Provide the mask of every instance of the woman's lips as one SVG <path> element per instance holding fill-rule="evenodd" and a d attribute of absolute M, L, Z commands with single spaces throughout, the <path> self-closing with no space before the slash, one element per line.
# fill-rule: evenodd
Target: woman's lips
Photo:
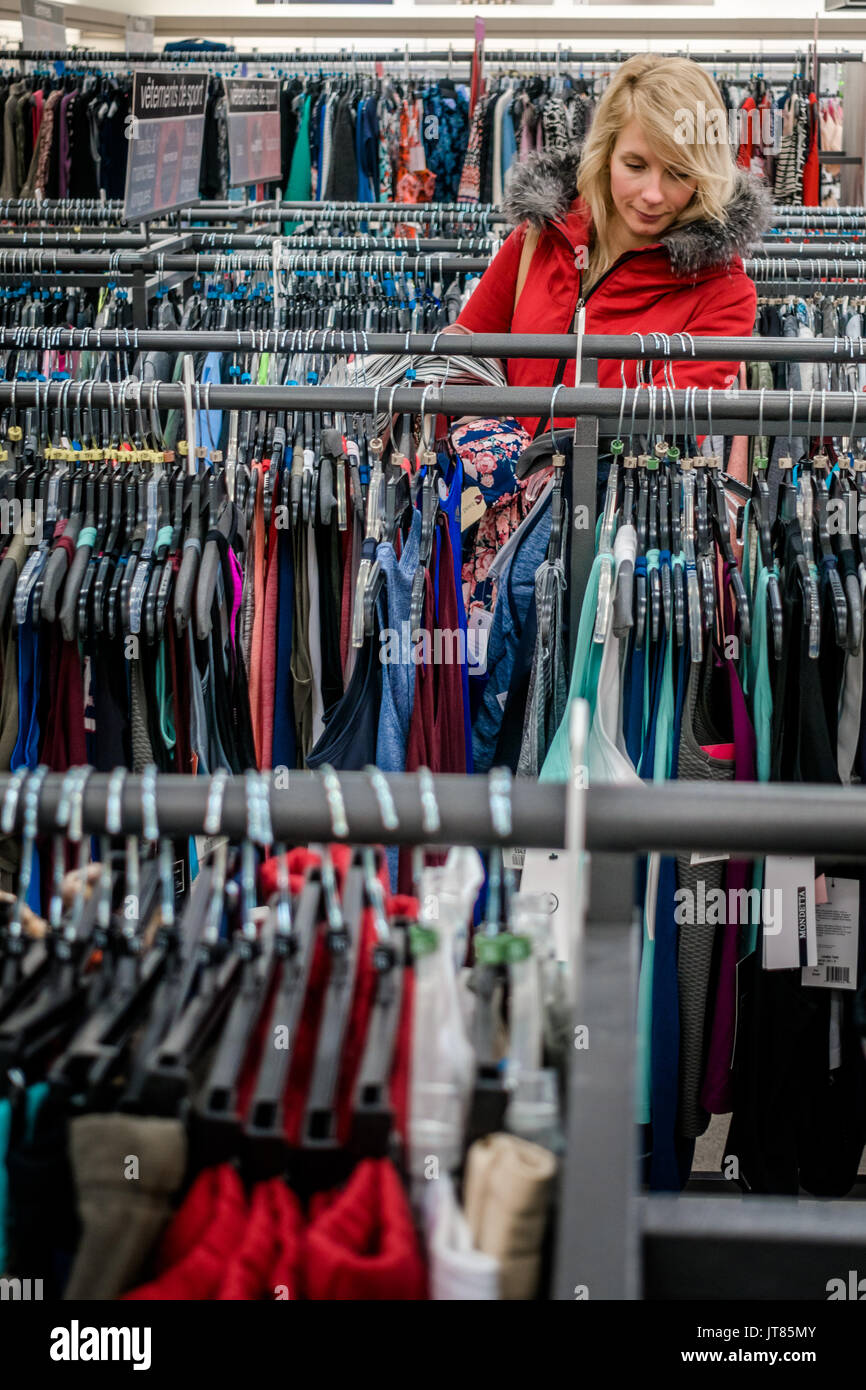
<path fill-rule="evenodd" d="M 646 214 L 635 209 L 636 214 L 641 220 L 649 225 L 658 222 L 661 218 L 663 214 Z"/>

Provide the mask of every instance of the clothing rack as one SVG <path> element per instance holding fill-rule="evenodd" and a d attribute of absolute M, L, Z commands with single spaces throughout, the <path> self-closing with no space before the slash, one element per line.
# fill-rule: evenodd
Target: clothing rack
<path fill-rule="evenodd" d="M 618 854 L 726 850 L 738 858 L 757 858 L 769 853 L 799 854 L 814 851 L 817 824 L 837 857 L 866 860 L 866 799 L 854 788 L 750 782 L 747 790 L 733 783 L 647 783 L 643 792 L 596 784 L 586 791 L 586 850 Z M 339 838 L 356 843 L 509 846 L 518 844 L 533 848 L 566 848 L 566 785 L 519 777 L 511 783 L 511 830 L 491 811 L 488 781 L 484 775 L 429 774 L 441 824 L 431 828 L 424 797 L 429 782 L 417 773 L 384 773 L 400 824 L 390 828 L 383 825 L 381 800 L 365 773 L 340 771 L 338 775 L 348 830 Z M 332 809 L 322 775 L 313 771 L 281 769 L 267 792 L 275 842 L 318 842 L 333 839 Z M 210 778 L 159 773 L 156 782 L 156 813 L 160 832 L 173 838 L 201 832 L 210 794 Z M 81 808 L 83 831 L 90 834 L 105 833 L 108 792 L 112 774 L 93 772 L 86 781 Z M 240 839 L 246 830 L 247 794 L 243 776 L 230 776 L 225 785 L 219 833 Z M 142 776 L 128 773 L 121 792 L 122 833 L 143 833 Z M 38 826 L 44 833 L 56 829 L 56 815 L 66 774 L 48 773 L 39 789 Z M 14 774 L 0 772 L 0 801 L 2 805 Z M 23 796 L 15 803 L 15 830 L 23 828 Z"/>
<path fill-rule="evenodd" d="M 0 275 L 34 273 L 43 275 L 67 272 L 161 273 L 165 271 L 272 271 L 273 259 L 271 252 L 178 252 L 153 248 L 145 251 L 71 252 L 23 247 L 4 250 L 0 245 Z M 378 270 L 395 273 L 459 274 L 485 271 L 490 262 L 489 256 L 459 256 L 449 253 L 411 254 L 403 252 L 323 251 L 295 251 L 289 238 L 283 268 L 316 271 Z M 790 279 L 796 284 L 802 279 L 866 280 L 866 259 L 781 258 L 773 257 L 745 259 L 744 271 L 759 283 L 764 281 Z"/>
<path fill-rule="evenodd" d="M 664 412 L 681 422 L 687 419 L 689 430 L 705 433 L 723 424 L 726 433 L 764 435 L 758 416 L 763 396 L 763 426 L 783 425 L 817 429 L 821 417 L 825 434 L 847 434 L 852 427 L 852 396 L 850 392 L 765 390 L 740 392 L 735 396 L 705 389 L 656 392 L 656 409 L 652 410 L 652 393 L 643 388 L 619 390 L 583 384 L 573 388 L 555 388 L 556 417 L 598 422 L 599 433 L 611 435 L 619 428 L 641 428 L 662 421 Z M 425 414 L 549 417 L 554 400 L 553 389 L 541 387 L 431 386 L 424 391 L 408 387 L 384 391 L 371 387 L 314 386 L 203 385 L 195 382 L 190 389 L 195 409 L 319 411 L 366 414 L 386 408 L 400 414 L 421 414 L 422 400 Z M 79 401 L 77 388 L 86 393 L 86 404 L 104 408 L 118 405 L 125 384 L 54 382 L 0 382 L 0 407 L 37 405 L 52 408 Z M 185 388 L 179 385 L 131 381 L 127 385 L 147 408 L 181 408 L 186 401 Z"/>
<path fill-rule="evenodd" d="M 852 788 L 770 784 L 691 785 L 681 782 L 638 790 L 608 785 L 582 791 L 573 826 L 585 817 L 585 845 L 590 853 L 586 922 L 571 935 L 576 996 L 574 1018 L 588 1031 L 593 1044 L 571 1058 L 568 1077 L 567 1144 L 563 1160 L 556 1234 L 553 1298 L 571 1302 L 582 1288 L 594 1299 L 681 1298 L 816 1298 L 840 1269 L 854 1268 L 866 1240 L 866 1212 L 849 1202 L 843 1209 L 780 1197 L 751 1197 L 733 1205 L 718 1197 L 639 1195 L 633 1101 L 636 1049 L 634 1029 L 639 927 L 633 896 L 635 855 L 647 851 L 727 850 L 740 856 L 813 851 L 816 824 L 838 853 L 864 859 L 866 801 Z M 399 822 L 396 828 L 384 828 L 380 802 L 364 773 L 337 774 L 347 823 L 343 840 L 351 842 L 500 845 L 520 840 L 526 846 L 579 848 L 566 824 L 567 786 L 517 778 L 510 786 L 511 831 L 494 824 L 488 778 L 435 775 L 431 783 L 440 821 L 438 830 L 425 829 L 425 798 L 417 774 L 385 774 Z M 283 787 L 267 786 L 274 840 L 307 843 L 334 840 L 332 813 L 323 780 L 313 773 L 295 772 Z M 205 821 L 211 779 L 157 775 L 156 824 L 166 838 L 201 831 Z M 80 813 L 84 832 L 105 832 L 109 775 L 92 774 L 84 786 Z M 243 839 L 248 817 L 244 779 L 235 776 L 226 782 L 219 831 Z M 142 777 L 128 775 L 120 792 L 122 832 L 136 835 L 143 830 Z M 42 782 L 37 805 L 38 826 L 53 831 L 63 777 L 52 773 Z M 23 797 L 14 806 L 16 828 L 23 827 Z M 0 794 L 4 801 L 12 778 L 2 774 Z"/>
<path fill-rule="evenodd" d="M 159 350 L 169 351 L 266 352 L 271 354 L 318 353 L 347 355 L 390 354 L 518 358 L 567 358 L 576 356 L 579 338 L 571 334 L 460 334 L 368 333 L 364 331 L 316 329 L 306 330 L 191 330 L 187 331 L 41 327 L 0 327 L 0 349 L 29 350 L 129 352 Z M 692 337 L 688 335 L 587 335 L 582 336 L 582 352 L 587 359 L 699 361 L 723 360 L 815 362 L 852 362 L 866 359 L 866 339 L 735 338 Z"/>
<path fill-rule="evenodd" d="M 280 64 L 301 63 L 314 65 L 364 62 L 401 63 L 472 62 L 474 50 L 455 51 L 451 49 L 410 54 L 407 50 L 307 52 L 292 51 L 249 53 L 238 50 L 193 52 L 184 50 L 149 54 L 83 50 L 10 50 L 9 56 L 22 61 L 43 61 L 92 62 L 125 66 L 131 64 L 187 63 L 193 65 L 245 64 L 258 67 Z M 621 50 L 580 50 L 558 47 L 554 50 L 492 50 L 484 56 L 494 62 L 519 63 L 625 62 L 634 53 Z M 754 53 L 698 53 L 680 49 L 667 51 L 661 56 L 688 58 L 698 63 L 716 66 L 751 66 L 801 64 L 812 61 L 812 50 Z M 863 55 L 843 50 L 818 53 L 818 60 L 825 63 L 860 62 Z"/>

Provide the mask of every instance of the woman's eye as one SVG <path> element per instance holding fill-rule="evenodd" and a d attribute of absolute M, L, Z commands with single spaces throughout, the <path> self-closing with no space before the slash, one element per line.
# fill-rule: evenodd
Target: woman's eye
<path fill-rule="evenodd" d="M 685 171 L 671 170 L 666 171 L 670 176 L 678 181 L 685 181 L 689 176 Z"/>
<path fill-rule="evenodd" d="M 643 167 L 640 163 L 632 162 L 626 162 L 626 167 L 632 170 L 636 171 L 640 171 Z"/>

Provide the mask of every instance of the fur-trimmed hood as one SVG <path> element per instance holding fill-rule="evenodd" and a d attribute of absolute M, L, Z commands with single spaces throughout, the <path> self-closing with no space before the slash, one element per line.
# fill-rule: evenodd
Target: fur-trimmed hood
<path fill-rule="evenodd" d="M 701 219 L 660 236 L 658 240 L 667 250 L 673 272 L 678 275 L 695 274 L 727 263 L 736 255 L 745 256 L 758 243 L 772 222 L 772 199 L 769 189 L 750 173 L 737 168 L 733 193 L 727 206 L 725 221 Z M 540 230 L 551 221 L 564 222 L 575 198 L 580 152 L 576 146 L 564 151 L 543 151 L 532 154 L 526 161 L 513 167 L 503 205 L 506 216 L 516 225 L 526 221 Z"/>

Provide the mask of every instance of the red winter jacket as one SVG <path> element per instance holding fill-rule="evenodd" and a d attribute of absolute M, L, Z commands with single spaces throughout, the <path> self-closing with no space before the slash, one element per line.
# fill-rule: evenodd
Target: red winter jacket
<path fill-rule="evenodd" d="M 666 234 L 650 247 L 625 253 L 586 294 L 586 334 L 689 333 L 695 336 L 751 336 L 756 312 L 756 288 L 744 271 L 740 255 L 759 239 L 773 217 L 769 193 L 751 174 L 738 169 L 725 223 L 700 220 Z M 571 333 L 580 293 L 579 251 L 588 247 L 591 222 L 587 204 L 575 195 L 578 162 L 574 153 L 548 152 L 539 153 L 514 169 L 504 209 L 516 225 L 478 284 L 456 322 L 471 333 Z M 739 376 L 737 361 L 705 363 L 685 361 L 674 364 L 674 385 L 724 388 Z M 505 368 L 510 386 L 552 386 L 558 369 L 556 359 L 509 359 Z M 541 232 L 517 307 L 513 310 L 518 269 L 528 222 Z M 598 385 L 611 388 L 622 386 L 620 360 L 598 361 Z M 574 386 L 574 360 L 567 362 L 562 379 L 566 386 Z M 636 362 L 624 363 L 626 384 L 635 385 Z M 521 422 L 533 435 L 539 421 L 525 418 Z M 663 383 L 663 366 L 656 364 L 652 380 Z"/>

